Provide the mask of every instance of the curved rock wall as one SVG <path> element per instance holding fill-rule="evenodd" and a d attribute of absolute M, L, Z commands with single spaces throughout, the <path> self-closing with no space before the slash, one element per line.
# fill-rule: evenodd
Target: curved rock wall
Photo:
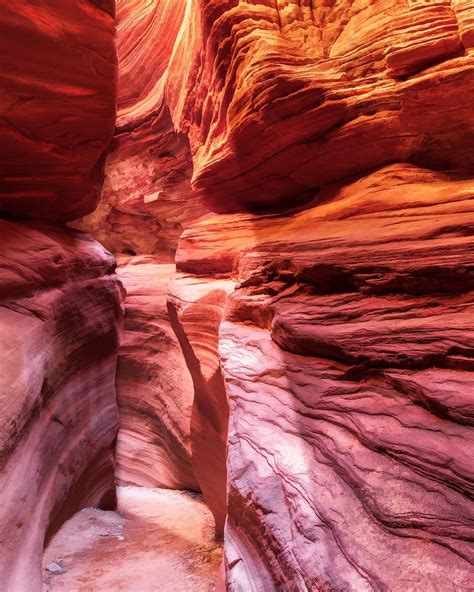
<path fill-rule="evenodd" d="M 313 3 L 302 0 L 119 0 L 119 112 L 113 151 L 109 159 L 102 206 L 81 224 L 117 253 L 154 255 L 152 260 L 132 257 L 121 270 L 131 292 L 118 382 L 125 416 L 120 463 L 125 480 L 143 479 L 146 465 L 153 464 L 155 482 L 193 487 L 193 474 L 213 512 L 218 535 L 225 524 L 226 587 L 233 592 L 299 590 L 359 591 L 364 590 L 468 592 L 472 579 L 472 403 L 474 344 L 471 328 L 474 259 L 472 250 L 474 114 L 471 98 L 474 90 L 474 21 L 472 3 L 465 0 L 365 0 Z M 168 291 L 168 316 L 164 311 L 164 290 L 178 238 L 185 227 L 176 256 L 176 272 Z M 220 213 L 189 226 L 205 212 L 205 207 Z M 132 459 L 142 457 L 132 476 Z"/>
<path fill-rule="evenodd" d="M 154 255 L 163 263 L 172 263 L 178 239 L 183 229 L 203 215 L 206 211 L 192 191 L 190 183 L 192 172 L 191 154 L 186 136 L 176 132 L 164 94 L 167 79 L 170 73 L 169 63 L 187 3 L 167 0 L 117 0 L 117 50 L 119 62 L 118 111 L 113 147 L 107 161 L 105 182 L 98 210 L 74 226 L 88 230 L 112 252 L 134 255 Z"/>
<path fill-rule="evenodd" d="M 114 0 L 72 0 L 36 0 L 26 3 L 20 0 L 2 3 L 0 14 L 0 78 L 1 82 L 0 123 L 1 152 L 0 167 L 0 216 L 62 220 L 68 221 L 91 212 L 96 206 L 100 195 L 106 151 L 112 138 L 115 119 L 116 54 L 114 43 Z"/>
<path fill-rule="evenodd" d="M 473 9 L 468 1 L 369 1 L 312 3 L 300 0 L 191 0 L 187 1 L 119 1 L 119 115 L 114 150 L 109 160 L 103 207 L 83 223 L 118 253 L 153 253 L 159 262 L 172 261 L 179 233 L 204 212 L 197 199 L 212 211 L 238 213 L 208 218 L 184 231 L 176 256 L 177 272 L 168 289 L 169 320 L 179 341 L 195 389 L 190 433 L 192 469 L 215 518 L 218 535 L 229 512 L 225 533 L 227 588 L 234 591 L 305 590 L 469 590 L 472 517 L 468 501 L 472 484 L 470 394 L 473 352 L 469 320 L 472 296 L 470 233 L 474 143 L 474 117 L 470 98 L 474 90 Z M 138 333 L 147 332 L 148 322 L 137 324 Z"/>
<path fill-rule="evenodd" d="M 2 375 L 0 380 L 0 589 L 6 592 L 42 590 L 41 567 L 43 543 L 59 525 L 81 507 L 99 506 L 110 509 L 115 503 L 113 447 L 118 425 L 118 417 L 114 386 L 118 340 L 118 326 L 121 315 L 121 287 L 114 273 L 115 263 L 113 257 L 87 234 L 44 222 L 19 223 L 0 221 L 0 346 L 2 353 Z"/>
<path fill-rule="evenodd" d="M 117 390 L 120 419 L 120 427 L 117 443 L 117 465 L 116 474 L 119 482 L 147 487 L 164 487 L 178 489 L 198 489 L 191 462 L 190 422 L 194 395 L 193 384 L 178 342 L 170 323 L 167 310 L 167 295 L 168 283 L 175 270 L 175 265 L 160 264 L 150 255 L 145 257 L 121 257 L 119 261 L 118 274 L 127 293 L 124 325 L 117 371 Z"/>
<path fill-rule="evenodd" d="M 315 191 L 325 184 L 393 162 L 410 162 L 427 168 L 473 168 L 473 111 L 469 101 L 474 89 L 472 57 L 474 28 L 471 3 L 463 1 L 366 0 L 313 3 L 300 0 L 191 0 L 188 7 L 171 64 L 172 75 L 166 88 L 174 124 L 189 135 L 194 164 L 193 187 L 212 210 L 222 212 L 293 206 L 313 198 Z"/>
<path fill-rule="evenodd" d="M 166 292 L 178 239 L 184 228 L 207 212 L 191 190 L 192 163 L 187 137 L 175 131 L 164 92 L 170 69 L 169 62 L 185 13 L 186 3 L 167 0 L 117 0 L 117 49 L 119 64 L 118 97 L 118 115 L 112 150 L 107 160 L 105 181 L 101 201 L 96 211 L 72 225 L 86 230 L 119 257 L 119 274 L 128 293 L 125 311 L 125 324 L 117 374 L 117 388 L 121 417 L 118 441 L 118 477 L 121 482 L 141 485 L 197 489 L 198 485 L 191 462 L 191 413 L 194 395 L 193 383 L 167 313 Z M 226 480 L 220 477 L 223 492 Z"/>
<path fill-rule="evenodd" d="M 228 279 L 209 278 L 196 278 L 183 274 L 176 274 L 169 286 L 168 307 L 170 321 L 182 347 L 182 352 L 194 384 L 194 394 L 191 421 L 191 433 L 192 463 L 195 475 L 206 501 L 214 516 L 216 537 L 220 538 L 223 532 L 227 509 L 226 480 L 226 449 L 229 412 L 218 352 L 218 332 L 228 294 L 233 290 L 234 282 Z"/>
<path fill-rule="evenodd" d="M 43 545 L 62 522 L 83 506 L 115 507 L 113 449 L 118 426 L 115 379 L 122 297 L 113 256 L 87 234 L 67 228 L 58 221 L 67 221 L 93 210 L 99 198 L 106 150 L 112 137 L 115 115 L 116 57 L 114 42 L 114 2 L 110 0 L 33 0 L 27 3 L 13 0 L 0 7 L 0 216 L 7 218 L 0 221 L 0 345 L 2 368 L 0 379 L 0 589 L 5 592 L 42 591 L 41 565 Z"/>
<path fill-rule="evenodd" d="M 474 559 L 470 542 L 474 525 L 471 500 L 473 477 L 471 451 L 474 441 L 472 406 L 474 337 L 469 320 L 473 306 L 474 264 L 470 233 L 474 212 L 473 180 L 399 164 L 388 167 L 346 185 L 328 186 L 323 194 L 328 203 L 286 216 L 218 216 L 188 229 L 182 237 L 177 260 L 178 270 L 196 284 L 208 284 L 213 276 L 233 278 L 237 287 L 229 296 L 219 332 L 219 353 L 230 410 L 228 445 L 228 519 L 224 536 L 228 591 L 312 590 L 469 591 Z"/>

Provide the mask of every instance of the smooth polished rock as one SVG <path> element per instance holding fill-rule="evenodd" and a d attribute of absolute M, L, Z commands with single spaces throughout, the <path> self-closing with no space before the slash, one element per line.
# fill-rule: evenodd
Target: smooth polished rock
<path fill-rule="evenodd" d="M 199 489 L 191 464 L 191 414 L 194 396 L 193 384 L 178 341 L 171 327 L 167 309 L 167 290 L 169 281 L 175 270 L 175 265 L 157 263 L 156 257 L 123 257 L 119 257 L 118 274 L 127 293 L 125 304 L 125 314 L 117 372 L 117 391 L 120 419 L 120 426 L 117 442 L 117 479 L 122 484 L 153 488 L 160 487 L 195 490 Z"/>
<path fill-rule="evenodd" d="M 218 332 L 228 295 L 234 287 L 233 281 L 210 278 L 197 278 L 183 274 L 177 274 L 170 283 L 168 297 L 168 306 L 170 322 L 180 342 L 183 354 L 193 381 L 194 389 L 194 397 L 191 421 L 192 466 L 205 500 L 214 516 L 216 537 L 222 537 L 227 509 L 226 474 L 226 461 L 228 414 L 228 406 L 218 352 Z"/>
<path fill-rule="evenodd" d="M 87 234 L 47 222 L 21 223 L 0 221 L 0 349 L 2 357 L 0 390 L 0 590 L 7 592 L 42 591 L 41 566 L 43 544 L 60 525 L 80 508 L 94 506 L 111 509 L 115 506 L 113 449 L 118 426 L 118 413 L 115 389 L 115 374 L 121 316 L 122 289 L 116 275 L 114 258 Z"/>
<path fill-rule="evenodd" d="M 21 0 L 3 2 L 0 14 L 0 216 L 69 221 L 91 212 L 97 205 L 101 190 L 106 153 L 113 134 L 115 117 L 117 62 L 114 41 L 115 29 L 113 0 L 35 0 L 26 3 Z"/>

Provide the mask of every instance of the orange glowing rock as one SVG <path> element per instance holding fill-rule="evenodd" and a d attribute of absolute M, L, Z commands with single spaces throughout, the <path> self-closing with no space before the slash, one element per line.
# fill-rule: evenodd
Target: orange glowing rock
<path fill-rule="evenodd" d="M 173 120 L 180 130 L 189 134 L 194 166 L 193 187 L 212 210 L 223 212 L 294 206 L 312 198 L 316 190 L 327 183 L 393 162 L 408 162 L 429 168 L 474 169 L 474 114 L 470 99 L 474 92 L 474 64 L 473 60 L 474 10 L 471 2 L 442 0 L 434 2 L 372 0 L 368 2 L 309 3 L 297 1 L 258 0 L 250 3 L 216 0 L 192 0 L 188 9 L 172 58 L 167 90 Z"/>
<path fill-rule="evenodd" d="M 112 150 L 107 160 L 105 180 L 101 201 L 97 210 L 75 225 L 90 232 L 113 252 L 131 255 L 155 254 L 161 262 L 172 263 L 178 239 L 183 229 L 206 212 L 191 188 L 192 164 L 188 142 L 185 135 L 177 133 L 170 115 L 164 91 L 170 71 L 170 61 L 184 15 L 186 3 L 155 0 L 145 3 L 141 0 L 118 0 L 117 5 L 117 50 L 119 62 L 118 101 L 117 121 Z"/>

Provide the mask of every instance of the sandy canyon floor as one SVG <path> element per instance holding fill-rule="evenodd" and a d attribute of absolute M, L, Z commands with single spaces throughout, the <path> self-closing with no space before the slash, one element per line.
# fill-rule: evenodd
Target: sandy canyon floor
<path fill-rule="evenodd" d="M 119 501 L 118 512 L 107 512 L 91 508 L 80 511 L 57 532 L 45 551 L 43 562 L 45 592 L 187 592 L 208 592 L 213 590 L 222 557 L 222 548 L 214 541 L 211 515 L 200 496 L 178 491 L 129 487 L 120 487 L 118 491 Z"/>

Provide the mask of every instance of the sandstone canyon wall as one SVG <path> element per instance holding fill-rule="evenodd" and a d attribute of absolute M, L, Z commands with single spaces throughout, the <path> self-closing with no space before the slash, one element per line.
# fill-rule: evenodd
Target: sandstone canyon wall
<path fill-rule="evenodd" d="M 115 504 L 113 449 L 118 425 L 115 379 L 122 295 L 112 255 L 85 233 L 67 228 L 62 222 L 93 210 L 99 197 L 105 152 L 112 137 L 115 115 L 116 56 L 114 45 L 114 8 L 112 0 L 88 1 L 37 0 L 27 3 L 16 1 L 1 4 L 0 15 L 0 155 L 0 215 L 7 219 L 0 220 L 0 341 L 2 374 L 0 382 L 0 589 L 5 592 L 36 591 L 42 590 L 41 563 L 44 542 L 61 523 L 80 508 L 93 505 L 111 509 Z"/>
<path fill-rule="evenodd" d="M 165 93 L 174 46 L 185 15 L 186 2 L 117 0 L 117 49 L 119 65 L 117 122 L 112 149 L 107 161 L 101 202 L 95 212 L 74 223 L 74 227 L 86 229 L 118 256 L 118 272 L 128 295 L 125 308 L 125 323 L 117 376 L 117 386 L 120 420 L 117 454 L 117 476 L 120 482 L 144 486 L 195 489 L 203 488 L 213 497 L 214 486 L 194 475 L 196 467 L 191 453 L 191 419 L 194 396 L 194 384 L 167 312 L 167 285 L 174 272 L 174 255 L 179 237 L 184 228 L 207 212 L 191 189 L 192 162 L 187 136 L 177 133 L 171 119 Z M 209 474 L 208 458 L 201 454 L 205 475 L 220 481 L 219 524 L 222 531 L 225 515 L 225 433 L 220 431 L 219 470 Z"/>
<path fill-rule="evenodd" d="M 153 486 L 200 488 L 214 515 L 217 535 L 224 531 L 225 587 L 232 592 L 312 591 L 468 592 L 473 582 L 473 337 L 474 253 L 472 246 L 474 179 L 474 9 L 470 0 L 334 0 L 326 3 L 301 0 L 118 0 L 118 119 L 100 206 L 78 224 L 120 257 L 119 274 L 129 294 L 116 383 L 122 419 L 118 440 L 118 476 L 122 482 Z M 6 586 L 29 573 L 48 527 L 81 503 L 74 484 L 80 483 L 88 502 L 99 503 L 112 488 L 110 448 L 117 424 L 112 381 L 119 297 L 111 256 L 87 235 L 52 223 L 9 222 L 3 301 L 5 342 L 13 375 L 6 389 L 2 484 Z M 7 98 L 6 132 L 9 150 L 0 204 L 5 215 L 69 220 L 94 209 L 113 113 L 113 63 L 104 79 L 89 72 L 103 72 L 112 32 L 111 4 L 76 0 L 72 31 L 50 16 L 70 22 L 66 4 L 36 0 L 28 10 L 18 1 L 0 17 L 4 30 L 32 26 L 45 56 L 63 34 L 94 51 L 65 73 L 46 60 L 50 73 L 30 68 L 24 80 L 9 74 L 12 94 L 41 77 L 60 116 L 43 118 Z M 14 475 L 31 460 L 40 470 L 33 487 Z M 23 516 L 39 499 L 41 511 L 31 535 L 23 529 Z M 79 370 L 69 340 L 103 356 L 85 357 Z M 91 471 L 80 453 L 87 440 L 100 459 Z M 51 367 L 55 347 L 59 347 L 66 365 Z M 27 552 L 12 560 L 10 541 Z M 11 500 L 20 494 L 25 498 L 19 511 Z M 28 340 L 8 349 L 21 338 L 23 323 Z M 78 414 L 67 415 L 73 397 Z M 36 438 L 44 444 L 37 449 L 27 444 Z"/>
<path fill-rule="evenodd" d="M 235 216 L 217 215 L 185 230 L 176 254 L 177 277 L 170 287 L 170 302 L 216 304 L 218 285 L 226 285 L 218 301 L 220 320 L 211 324 L 202 307 L 189 319 L 186 357 L 194 360 L 191 372 L 198 382 L 210 360 L 220 376 L 206 400 L 221 399 L 223 382 L 230 409 L 227 458 L 228 517 L 224 537 L 228 589 L 238 592 L 280 590 L 379 590 L 402 591 L 471 590 L 473 576 L 472 451 L 473 337 L 471 329 L 473 256 L 472 237 L 474 182 L 474 111 L 469 98 L 474 90 L 474 11 L 470 2 L 397 2 L 201 1 L 189 2 L 172 58 L 166 94 L 175 126 L 188 135 L 193 161 L 193 189 L 210 209 Z"/>
<path fill-rule="evenodd" d="M 474 112 L 470 99 L 474 90 L 474 12 L 467 0 L 363 0 L 314 3 L 301 0 L 190 0 L 186 2 L 119 2 L 119 49 L 123 100 L 102 208 L 83 222 L 118 252 L 154 255 L 160 264 L 176 259 L 176 273 L 168 287 L 168 315 L 155 311 L 159 323 L 171 323 L 193 383 L 190 441 L 192 469 L 221 531 L 227 511 L 224 539 L 227 589 L 234 591 L 468 591 L 473 577 L 472 450 L 473 339 L 471 327 L 474 264 L 472 246 L 474 167 Z M 130 381 L 140 385 L 150 369 L 142 354 L 131 352 L 138 364 Z M 146 280 L 137 267 L 136 282 L 128 262 L 125 269 L 134 292 L 147 293 Z M 149 321 L 139 320 L 135 309 L 129 322 L 146 335 Z M 204 211 L 196 199 L 215 215 L 193 223 Z M 174 365 L 182 367 L 181 355 L 173 349 Z M 175 255 L 176 239 L 186 226 Z M 170 234 L 170 221 L 179 223 Z"/>
<path fill-rule="evenodd" d="M 152 487 L 165 487 L 177 489 L 198 489 L 191 463 L 190 420 L 194 394 L 192 380 L 167 313 L 167 292 L 169 280 L 175 271 L 175 265 L 158 263 L 154 255 L 139 257 L 122 257 L 119 261 L 118 273 L 126 291 L 125 316 L 117 374 L 117 392 L 120 411 L 120 427 L 117 444 L 117 479 L 121 483 Z"/>
<path fill-rule="evenodd" d="M 409 162 L 429 168 L 462 168 L 473 171 L 472 134 L 473 113 L 469 99 L 473 84 L 472 53 L 474 44 L 472 6 L 468 0 L 371 0 L 316 2 L 301 0 L 193 0 L 189 5 L 171 63 L 172 78 L 168 81 L 167 95 L 175 125 L 189 136 L 194 168 L 193 187 L 214 212 L 262 208 L 286 207 L 310 200 L 322 185 L 393 162 Z"/>
<path fill-rule="evenodd" d="M 351 183 L 329 186 L 325 192 L 332 200 L 290 216 L 218 216 L 185 231 L 177 256 L 177 268 L 190 282 L 208 282 L 216 274 L 233 277 L 237 286 L 230 296 L 216 337 L 230 409 L 228 444 L 228 516 L 225 539 L 228 590 L 415 590 L 470 590 L 472 581 L 472 455 L 473 335 L 470 321 L 473 299 L 472 223 L 474 202 L 472 180 L 395 164 Z"/>
<path fill-rule="evenodd" d="M 98 240 L 113 252 L 131 255 L 156 255 L 161 263 L 172 263 L 178 239 L 183 229 L 206 212 L 191 189 L 192 162 L 187 137 L 183 134 L 177 133 L 171 119 L 165 93 L 173 48 L 184 17 L 186 3 L 166 0 L 117 0 L 117 51 L 119 63 L 117 120 L 112 150 L 107 161 L 105 179 L 101 202 L 95 212 L 75 226 L 91 231 Z"/>
<path fill-rule="evenodd" d="M 71 220 L 92 211 L 98 203 L 102 182 L 104 161 L 115 123 L 115 100 L 116 54 L 114 44 L 114 0 L 74 0 L 70 2 L 59 0 L 36 0 L 26 3 L 21 0 L 2 2 L 0 14 L 0 43 L 1 117 L 0 126 L 2 157 L 0 167 L 1 186 L 0 215 L 59 220 Z"/>

